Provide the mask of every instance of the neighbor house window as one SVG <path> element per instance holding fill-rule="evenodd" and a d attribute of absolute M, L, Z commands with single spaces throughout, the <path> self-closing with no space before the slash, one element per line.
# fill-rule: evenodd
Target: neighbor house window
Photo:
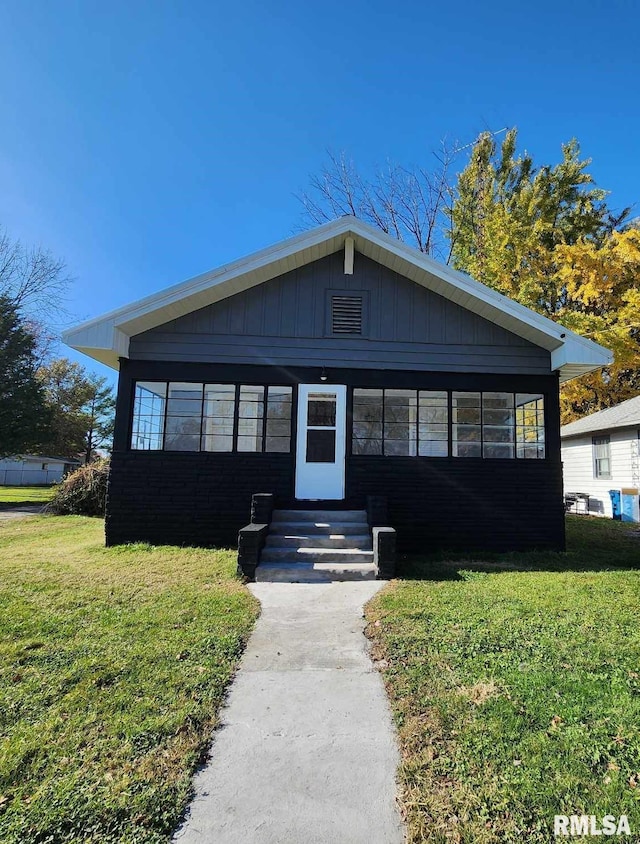
<path fill-rule="evenodd" d="M 518 394 L 494 391 L 421 391 L 397 389 L 357 389 L 353 393 L 353 424 L 352 455 L 367 455 L 445 457 L 449 455 L 449 436 L 452 456 L 464 458 L 540 459 L 545 457 L 544 399 L 541 394 Z"/>
<path fill-rule="evenodd" d="M 594 478 L 611 479 L 610 435 L 598 436 L 592 438 L 594 472 Z"/>
<path fill-rule="evenodd" d="M 210 452 L 289 452 L 291 443 L 292 387 L 181 382 L 137 382 L 135 390 L 131 444 L 133 450 L 201 451 Z"/>

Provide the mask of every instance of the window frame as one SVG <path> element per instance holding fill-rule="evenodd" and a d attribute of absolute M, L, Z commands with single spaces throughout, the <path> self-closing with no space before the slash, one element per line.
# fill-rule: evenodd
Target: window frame
<path fill-rule="evenodd" d="M 594 479 L 601 480 L 612 480 L 611 439 L 610 434 L 601 434 L 592 436 L 592 447 L 593 475 Z M 598 457 L 596 450 L 598 446 L 602 446 L 606 446 L 606 457 Z M 605 473 L 600 470 L 600 462 L 606 460 L 609 470 Z"/>
<path fill-rule="evenodd" d="M 357 385 L 350 388 L 349 415 L 350 419 L 349 456 L 359 458 L 413 458 L 433 460 L 451 459 L 456 460 L 510 461 L 548 461 L 547 434 L 548 425 L 547 412 L 547 396 L 546 392 L 529 393 L 514 389 L 510 390 L 500 389 L 474 389 L 470 390 L 429 388 L 421 387 L 416 388 L 410 387 L 405 389 L 416 394 L 417 400 L 416 409 L 417 413 L 416 424 L 416 455 L 391 455 L 385 453 L 385 393 L 387 389 L 399 389 L 395 387 L 377 387 Z M 484 454 L 485 441 L 484 436 L 484 394 L 502 393 L 513 397 L 513 423 L 509 426 L 513 433 L 513 440 L 509 444 L 514 449 L 511 457 L 491 457 Z M 354 441 L 354 407 L 356 390 L 379 390 L 382 395 L 382 419 L 381 452 L 377 454 L 358 454 L 353 451 Z M 420 397 L 421 393 L 445 393 L 447 397 L 446 401 L 447 417 L 447 455 L 420 455 Z M 454 417 L 453 394 L 472 393 L 479 395 L 480 433 L 479 447 L 480 451 L 479 455 L 472 457 L 460 456 L 453 453 L 454 440 L 453 435 Z M 527 456 L 518 454 L 518 446 L 525 444 L 518 441 L 517 396 L 536 395 L 536 406 L 541 400 L 543 425 L 533 426 L 542 431 L 542 439 L 531 445 L 542 446 L 543 456 Z"/>
<path fill-rule="evenodd" d="M 132 378 L 131 399 L 128 426 L 127 451 L 136 453 L 177 454 L 235 454 L 243 456 L 255 454 L 274 454 L 291 455 L 295 446 L 296 433 L 294 415 L 297 403 L 297 394 L 296 385 L 288 384 L 263 384 L 254 380 L 253 384 L 235 381 L 203 381 L 180 379 Z M 199 433 L 198 449 L 184 449 L 166 448 L 166 441 L 170 383 L 194 384 L 202 387 L 202 392 L 199 422 Z M 202 442 L 204 434 L 205 418 L 206 385 L 219 384 L 233 388 L 234 408 L 232 422 L 232 448 L 228 450 L 210 450 L 203 448 Z M 159 434 L 161 445 L 156 449 L 142 449 L 133 447 L 134 428 L 136 417 L 136 395 L 138 385 L 143 383 L 165 385 L 164 406 L 162 416 L 162 429 Z M 261 444 L 260 450 L 250 451 L 238 449 L 241 387 L 258 386 L 263 387 L 263 402 Z M 269 389 L 274 387 L 290 391 L 289 442 L 289 451 L 267 451 L 267 428 L 269 397 Z"/>

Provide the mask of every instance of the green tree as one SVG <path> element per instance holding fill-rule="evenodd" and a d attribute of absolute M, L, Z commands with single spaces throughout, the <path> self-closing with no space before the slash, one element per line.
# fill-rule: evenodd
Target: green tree
<path fill-rule="evenodd" d="M 106 448 L 110 445 L 113 434 L 115 417 L 115 400 L 112 389 L 105 378 L 89 374 L 87 379 L 91 387 L 91 393 L 86 403 L 85 408 L 88 426 L 85 435 L 85 460 L 88 464 L 99 456 L 98 449 Z"/>
<path fill-rule="evenodd" d="M 41 367 L 38 373 L 52 417 L 50 436 L 43 449 L 62 456 L 83 456 L 89 461 L 96 456 L 96 449 L 105 445 L 112 431 L 114 402 L 105 379 L 90 373 L 82 366 L 65 358 L 61 358 Z"/>
<path fill-rule="evenodd" d="M 510 130 L 499 148 L 491 135 L 481 135 L 472 150 L 468 164 L 458 177 L 457 194 L 451 213 L 452 258 L 454 266 L 513 299 L 614 350 L 616 360 L 612 367 L 569 383 L 562 392 L 563 422 L 567 422 L 587 411 L 598 410 L 628 398 L 640 382 L 640 349 L 632 293 L 639 282 L 636 257 L 636 236 L 624 236 L 617 230 L 629 215 L 629 208 L 616 215 L 607 206 L 606 192 L 596 187 L 588 168 L 591 160 L 581 160 L 578 142 L 574 140 L 562 145 L 562 159 L 558 164 L 536 167 L 530 154 L 516 155 L 517 132 Z"/>
<path fill-rule="evenodd" d="M 628 215 L 628 209 L 616 217 L 606 205 L 606 192 L 596 187 L 592 176 L 587 170 L 591 160 L 581 160 L 579 143 L 575 140 L 562 145 L 562 159 L 558 164 L 535 167 L 532 156 L 527 153 L 516 155 L 517 130 L 512 129 L 507 134 L 499 148 L 493 136 L 483 133 L 475 143 L 468 164 L 459 175 L 451 216 L 452 261 L 455 267 L 520 302 L 552 317 L 566 305 L 565 291 L 557 276 L 558 265 L 556 247 L 572 245 L 584 238 L 600 246 L 607 237 Z"/>
<path fill-rule="evenodd" d="M 14 455 L 33 450 L 47 433 L 49 414 L 45 401 L 44 391 L 36 376 L 36 340 L 20 316 L 18 309 L 6 296 L 0 295 L 0 457 Z"/>

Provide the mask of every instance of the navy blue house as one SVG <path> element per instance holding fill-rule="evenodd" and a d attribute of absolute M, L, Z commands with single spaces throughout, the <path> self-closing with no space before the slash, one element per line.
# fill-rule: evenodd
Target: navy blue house
<path fill-rule="evenodd" d="M 212 546 L 235 544 L 239 530 L 247 521 L 253 493 L 272 493 L 279 508 L 362 509 L 368 496 L 385 496 L 400 550 L 563 548 L 564 540 L 559 405 L 559 383 L 610 363 L 609 351 L 357 220 L 347 216 L 74 328 L 64 338 L 67 344 L 120 371 L 106 527 L 107 544 L 135 541 Z"/>

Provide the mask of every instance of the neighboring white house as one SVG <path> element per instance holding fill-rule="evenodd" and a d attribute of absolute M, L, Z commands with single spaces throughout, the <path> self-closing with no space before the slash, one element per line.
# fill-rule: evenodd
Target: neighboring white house
<path fill-rule="evenodd" d="M 16 456 L 0 459 L 0 485 L 6 485 L 27 486 L 57 483 L 70 471 L 80 465 L 80 461 L 67 458 L 35 455 L 20 455 Z"/>
<path fill-rule="evenodd" d="M 613 513 L 610 490 L 617 490 L 620 495 L 619 510 L 626 521 L 639 521 L 640 459 L 640 395 L 611 408 L 598 412 L 561 427 L 561 445 L 563 465 L 565 495 L 576 493 L 589 494 L 588 507 L 590 513 L 612 517 Z"/>

